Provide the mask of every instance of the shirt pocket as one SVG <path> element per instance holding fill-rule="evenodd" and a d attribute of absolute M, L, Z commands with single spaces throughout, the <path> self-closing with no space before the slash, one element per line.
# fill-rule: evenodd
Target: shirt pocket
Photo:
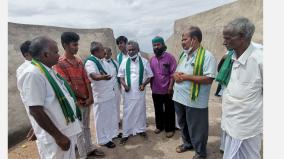
<path fill-rule="evenodd" d="M 164 75 L 169 75 L 170 73 L 170 64 L 166 63 L 164 63 L 160 66 L 163 67 L 161 69 L 161 73 Z"/>
<path fill-rule="evenodd" d="M 237 83 L 232 84 L 234 85 L 230 85 L 228 86 L 229 94 L 233 97 L 239 99 L 247 98 L 252 92 L 252 88 L 253 82 L 241 82 Z"/>

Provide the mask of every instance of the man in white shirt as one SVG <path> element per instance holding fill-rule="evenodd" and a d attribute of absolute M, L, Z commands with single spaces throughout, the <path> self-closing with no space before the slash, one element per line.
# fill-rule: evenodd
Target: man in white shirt
<path fill-rule="evenodd" d="M 150 82 L 150 80 L 153 75 L 148 61 L 139 55 L 139 46 L 137 42 L 133 41 L 129 41 L 127 44 L 127 49 L 129 57 L 127 59 L 123 60 L 120 66 L 118 73 L 118 77 L 120 77 L 120 82 L 124 88 L 123 93 L 123 125 L 122 123 L 123 135 L 120 144 L 125 144 L 129 136 L 139 134 L 144 137 L 146 137 L 146 104 L 145 93 L 146 93 L 145 89 L 146 85 Z"/>
<path fill-rule="evenodd" d="M 118 78 L 112 78 L 112 80 L 114 84 L 115 94 L 117 110 L 117 117 L 119 122 L 120 120 L 120 108 L 121 94 L 119 78 L 117 76 L 119 67 L 118 62 L 113 59 L 112 59 L 111 55 L 112 57 L 112 52 L 110 48 L 108 47 L 106 47 L 104 48 L 106 53 L 105 60 L 109 65 L 111 69 L 112 73 L 115 76 L 113 77 L 117 77 Z"/>
<path fill-rule="evenodd" d="M 116 80 L 116 76 L 112 71 L 108 63 L 103 59 L 105 56 L 105 52 L 102 44 L 95 41 L 91 43 L 91 47 L 90 49 L 91 55 L 86 59 L 85 64 L 85 69 L 89 78 L 91 82 L 92 89 L 94 100 L 94 105 L 93 109 L 94 113 L 94 121 L 96 129 L 96 140 L 99 145 L 103 145 L 109 148 L 114 148 L 116 145 L 112 141 L 113 138 L 117 137 L 118 133 L 117 109 L 116 103 L 115 92 L 115 84 L 112 80 Z"/>
<path fill-rule="evenodd" d="M 75 102 L 64 81 L 57 76 L 55 71 L 50 68 L 57 63 L 59 58 L 57 43 L 55 41 L 47 37 L 37 37 L 31 41 L 29 49 L 31 55 L 33 59 L 33 64 L 31 64 L 26 68 L 23 71 L 17 78 L 17 84 L 24 104 L 32 126 L 37 139 L 36 143 L 38 148 L 40 158 L 44 159 L 48 158 L 61 159 L 75 159 L 75 147 L 77 136 L 81 131 L 80 123 L 77 118 L 77 114 Z M 61 101 L 58 100 L 56 91 L 54 89 L 53 85 L 56 85 L 56 89 L 62 92 L 64 99 L 68 104 L 68 111 L 71 115 L 66 115 L 66 110 Z M 53 82 L 49 80 L 53 78 Z"/>
<path fill-rule="evenodd" d="M 232 63 L 231 74 L 229 81 L 223 92 L 222 103 L 222 117 L 221 126 L 225 134 L 224 159 L 260 159 L 261 139 L 263 124 L 262 126 L 263 114 L 263 54 L 262 49 L 251 43 L 251 41 L 255 28 L 254 24 L 250 22 L 247 18 L 241 17 L 242 18 L 237 18 L 230 22 L 224 27 L 223 32 L 224 45 L 229 49 L 233 50 L 233 54 L 231 56 Z"/>
<path fill-rule="evenodd" d="M 127 58 L 128 58 L 127 50 L 126 49 L 126 45 L 128 41 L 128 39 L 124 36 L 120 36 L 116 39 L 116 43 L 120 51 L 121 52 L 117 53 L 117 59 L 119 66 L 120 66 L 123 60 Z"/>
<path fill-rule="evenodd" d="M 16 77 L 20 76 L 20 75 L 24 70 L 24 69 L 30 65 L 32 57 L 31 56 L 29 53 L 29 48 L 31 41 L 28 40 L 26 41 L 25 42 L 21 44 L 20 49 L 22 54 L 25 59 L 24 63 L 23 63 L 17 68 L 16 73 Z"/>

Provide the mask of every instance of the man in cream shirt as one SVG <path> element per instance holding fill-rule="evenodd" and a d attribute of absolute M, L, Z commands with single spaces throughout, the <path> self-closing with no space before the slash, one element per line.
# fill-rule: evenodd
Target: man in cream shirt
<path fill-rule="evenodd" d="M 255 27 L 247 18 L 241 17 L 242 18 L 237 18 L 230 22 L 224 27 L 223 34 L 224 44 L 228 49 L 232 49 L 234 52 L 231 58 L 233 62 L 229 82 L 223 91 L 222 104 L 222 117 L 221 126 L 225 134 L 224 159 L 260 159 L 260 154 L 262 134 L 263 106 L 263 56 L 262 49 L 255 46 L 251 41 L 255 28 Z"/>

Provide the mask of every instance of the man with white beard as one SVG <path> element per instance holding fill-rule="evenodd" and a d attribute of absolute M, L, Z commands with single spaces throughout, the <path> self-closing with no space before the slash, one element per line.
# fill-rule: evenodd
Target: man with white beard
<path fill-rule="evenodd" d="M 123 108 L 123 123 L 122 127 L 123 131 L 123 135 L 120 144 L 125 144 L 129 136 L 139 134 L 144 137 L 146 137 L 146 104 L 145 93 L 146 95 L 145 86 L 149 83 L 151 78 L 153 74 L 151 70 L 149 62 L 144 58 L 139 55 L 139 46 L 137 42 L 133 41 L 129 41 L 127 44 L 127 51 L 129 56 L 127 59 L 123 60 L 120 66 L 118 73 L 118 77 L 120 77 L 120 82 L 124 88 L 123 99 L 124 97 Z"/>

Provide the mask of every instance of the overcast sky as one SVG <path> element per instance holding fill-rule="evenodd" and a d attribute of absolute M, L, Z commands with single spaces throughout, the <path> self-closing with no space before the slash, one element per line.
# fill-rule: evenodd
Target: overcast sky
<path fill-rule="evenodd" d="M 112 28 L 114 33 L 115 38 L 121 35 L 125 35 L 130 40 L 135 40 L 139 43 L 141 50 L 148 52 L 152 52 L 151 39 L 157 35 L 163 36 L 165 40 L 173 33 L 174 20 L 185 17 L 207 10 L 235 1 L 236 0 L 162 0 L 158 1 L 150 0 L 8 0 L 8 21 L 12 22 L 28 24 L 45 25 L 76 28 Z"/>

